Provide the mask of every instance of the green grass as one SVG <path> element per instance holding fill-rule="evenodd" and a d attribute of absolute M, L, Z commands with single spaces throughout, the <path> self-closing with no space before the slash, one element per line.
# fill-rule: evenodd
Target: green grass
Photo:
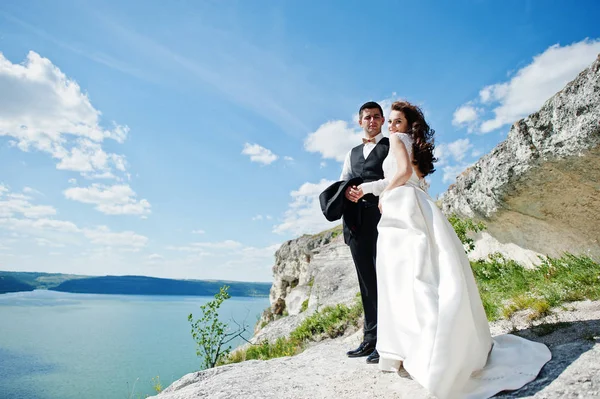
<path fill-rule="evenodd" d="M 529 319 L 534 320 L 549 314 L 550 309 L 563 303 L 587 299 L 593 300 L 600 299 L 600 265 L 588 257 L 566 254 L 560 258 L 545 258 L 540 266 L 534 269 L 526 269 L 516 262 L 497 255 L 483 261 L 471 262 L 472 267 L 488 319 L 492 321 L 502 317 L 509 318 L 517 311 L 525 309 L 532 309 Z"/>
<path fill-rule="evenodd" d="M 330 234 L 332 236 L 329 238 L 333 239 L 343 233 L 343 228 L 342 224 L 341 224 L 332 228 L 313 235 L 311 236 L 317 238 L 326 236 Z"/>
<path fill-rule="evenodd" d="M 255 359 L 262 360 L 286 356 L 291 356 L 300 353 L 306 346 L 309 342 L 324 338 L 335 338 L 342 335 L 347 329 L 350 326 L 358 327 L 359 323 L 362 318 L 362 305 L 358 297 L 354 304 L 349 307 L 345 305 L 341 304 L 334 306 L 328 306 L 306 318 L 287 338 L 280 337 L 273 343 L 264 341 L 259 344 L 249 346 L 247 349 L 239 349 L 230 354 L 223 364 L 234 363 Z"/>
<path fill-rule="evenodd" d="M 303 301 L 301 305 L 300 313 L 301 313 L 307 310 L 309 301 L 309 299 L 307 299 Z"/>

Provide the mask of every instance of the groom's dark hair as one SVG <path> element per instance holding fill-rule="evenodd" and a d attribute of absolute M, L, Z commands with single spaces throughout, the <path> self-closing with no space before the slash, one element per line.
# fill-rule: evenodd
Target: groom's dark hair
<path fill-rule="evenodd" d="M 362 105 L 359 110 L 359 119 L 361 119 L 363 110 L 368 109 L 378 109 L 380 112 L 382 117 L 384 117 L 384 114 L 382 108 L 378 103 L 371 101 L 369 101 Z"/>

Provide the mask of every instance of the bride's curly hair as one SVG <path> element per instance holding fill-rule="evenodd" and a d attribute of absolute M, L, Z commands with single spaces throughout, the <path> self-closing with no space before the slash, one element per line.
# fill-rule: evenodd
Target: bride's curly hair
<path fill-rule="evenodd" d="M 425 120 L 422 110 L 418 107 L 406 101 L 396 101 L 391 106 L 391 111 L 401 111 L 407 120 L 409 128 L 408 134 L 413 138 L 413 151 L 414 157 L 413 164 L 417 166 L 423 177 L 435 172 L 434 164 L 437 160 L 434 155 L 434 138 L 435 130 L 431 129 Z"/>

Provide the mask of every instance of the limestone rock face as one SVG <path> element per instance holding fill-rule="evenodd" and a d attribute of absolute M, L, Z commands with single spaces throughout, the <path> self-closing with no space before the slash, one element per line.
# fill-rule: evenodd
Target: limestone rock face
<path fill-rule="evenodd" d="M 286 242 L 276 253 L 276 262 L 273 268 L 274 281 L 270 294 L 271 308 L 266 310 L 258 324 L 251 342 L 271 341 L 279 337 L 288 335 L 309 315 L 326 306 L 340 304 L 352 305 L 359 293 L 358 280 L 350 252 L 342 237 L 341 228 L 334 229 L 312 236 L 305 235 L 297 239 Z"/>
<path fill-rule="evenodd" d="M 314 250 L 328 244 L 335 236 L 334 231 L 328 231 L 315 235 L 304 235 L 296 239 L 285 242 L 277 251 L 275 255 L 275 264 L 273 267 L 273 275 L 274 281 L 270 293 L 270 301 L 274 315 L 281 315 L 287 308 L 288 314 L 290 305 L 286 299 L 293 289 L 299 286 L 304 286 L 308 284 L 310 277 L 308 271 Z M 285 307 L 282 309 L 272 306 L 280 299 L 285 302 Z M 297 296 L 293 296 L 289 299 L 297 300 Z M 295 313 L 299 313 L 299 309 Z"/>
<path fill-rule="evenodd" d="M 443 196 L 442 207 L 445 214 L 456 214 L 481 220 L 487 224 L 487 232 L 502 244 L 511 243 L 529 251 L 556 256 L 566 251 L 578 254 L 586 254 L 600 260 L 600 156 L 600 56 L 591 66 L 545 103 L 539 111 L 515 123 L 511 128 L 506 139 L 471 167 L 463 172 Z"/>

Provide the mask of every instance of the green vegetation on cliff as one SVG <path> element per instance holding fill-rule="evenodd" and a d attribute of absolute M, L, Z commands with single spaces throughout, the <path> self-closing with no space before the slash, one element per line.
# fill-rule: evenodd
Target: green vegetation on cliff
<path fill-rule="evenodd" d="M 499 255 L 489 257 L 488 259 L 471 262 L 472 267 L 488 319 L 510 318 L 517 310 L 531 309 L 529 318 L 533 320 L 547 315 L 551 308 L 566 302 L 578 301 L 587 299 L 594 300 L 600 299 L 600 265 L 588 257 L 566 254 L 560 258 L 545 257 L 539 267 L 528 269 L 512 260 L 506 259 Z"/>
<path fill-rule="evenodd" d="M 358 328 L 363 315 L 362 304 L 358 295 L 353 305 L 349 307 L 345 305 L 328 306 L 314 313 L 308 317 L 287 337 L 280 337 L 273 344 L 265 340 L 258 344 L 234 351 L 224 360 L 223 364 L 240 362 L 253 359 L 264 360 L 286 356 L 291 356 L 302 352 L 309 342 L 324 338 L 335 338 L 344 334 L 349 327 Z"/>

